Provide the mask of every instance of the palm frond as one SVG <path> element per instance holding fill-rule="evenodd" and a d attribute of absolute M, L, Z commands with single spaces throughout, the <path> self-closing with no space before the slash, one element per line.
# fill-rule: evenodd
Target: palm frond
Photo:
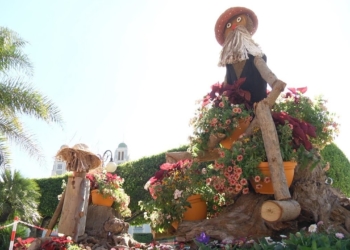
<path fill-rule="evenodd" d="M 24 72 L 28 74 L 32 75 L 33 71 L 33 67 L 27 55 L 23 53 L 21 49 L 28 43 L 20 37 L 17 33 L 9 29 L 4 27 L 0 27 L 0 71 L 4 71 L 6 70 L 13 69 Z"/>
<path fill-rule="evenodd" d="M 7 164 L 10 162 L 9 157 L 9 151 L 5 143 L 5 139 L 15 143 L 19 145 L 19 147 L 27 151 L 30 156 L 35 157 L 39 161 L 43 163 L 45 160 L 42 151 L 31 134 L 23 130 L 22 126 L 16 126 L 17 121 L 17 117 L 14 118 L 9 116 L 8 117 L 1 115 L 1 108 L 0 110 L 0 148 L 5 154 Z"/>
<path fill-rule="evenodd" d="M 35 117 L 35 118 L 43 120 L 48 123 L 53 122 L 62 125 L 63 121 L 59 109 L 45 96 L 40 93 L 34 89 L 28 84 L 21 81 L 21 79 L 15 79 L 9 78 L 0 80 L 0 111 L 6 107 L 14 113 L 19 113 Z"/>

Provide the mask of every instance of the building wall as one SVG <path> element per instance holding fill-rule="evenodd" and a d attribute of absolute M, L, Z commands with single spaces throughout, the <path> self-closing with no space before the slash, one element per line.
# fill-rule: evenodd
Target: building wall
<path fill-rule="evenodd" d="M 58 160 L 54 161 L 52 170 L 51 175 L 52 176 L 61 175 L 66 173 L 67 172 L 66 169 L 66 163 L 62 161 L 56 161 Z"/>

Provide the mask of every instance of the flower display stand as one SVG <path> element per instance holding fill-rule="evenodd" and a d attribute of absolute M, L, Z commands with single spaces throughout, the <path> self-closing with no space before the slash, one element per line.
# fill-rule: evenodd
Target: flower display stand
<path fill-rule="evenodd" d="M 262 180 L 258 182 L 255 182 L 253 178 L 250 181 L 256 193 L 265 194 L 274 194 L 274 191 L 273 187 L 272 182 L 266 183 Z M 283 162 L 284 172 L 286 177 L 287 183 L 288 188 L 292 183 L 294 175 L 294 170 L 297 164 L 296 162 L 292 162 L 288 161 L 289 162 Z M 258 166 L 264 176 L 270 177 L 271 175 L 268 162 L 261 162 Z M 257 185 L 261 185 L 261 188 L 257 188 Z"/>
<path fill-rule="evenodd" d="M 96 205 L 111 207 L 112 205 L 114 200 L 113 199 L 109 197 L 105 197 L 101 194 L 99 193 L 98 189 L 95 189 L 91 191 L 92 202 L 95 206 Z"/>

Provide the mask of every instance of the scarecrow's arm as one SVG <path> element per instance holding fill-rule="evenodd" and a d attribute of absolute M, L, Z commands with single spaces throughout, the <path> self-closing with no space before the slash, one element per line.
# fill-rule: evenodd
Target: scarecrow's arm
<path fill-rule="evenodd" d="M 268 67 L 266 63 L 263 59 L 263 58 L 257 56 L 254 60 L 254 63 L 259 72 L 264 80 L 269 84 L 272 90 L 271 91 L 268 96 L 265 100 L 268 102 L 268 106 L 271 108 L 275 103 L 276 99 L 277 99 L 281 92 L 283 92 L 286 85 L 283 81 L 279 80 L 276 76 Z M 250 125 L 245 132 L 248 135 L 250 135 L 255 127 L 259 127 L 257 119 L 254 119 L 251 123 Z"/>

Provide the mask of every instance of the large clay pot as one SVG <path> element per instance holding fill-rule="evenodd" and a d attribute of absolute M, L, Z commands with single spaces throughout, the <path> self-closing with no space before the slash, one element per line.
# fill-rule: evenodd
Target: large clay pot
<path fill-rule="evenodd" d="M 186 200 L 191 204 L 191 205 L 192 206 L 187 208 L 183 215 L 183 220 L 192 221 L 197 220 L 201 220 L 206 219 L 207 213 L 207 207 L 206 202 L 202 199 L 200 194 L 196 194 L 191 196 Z M 178 221 L 174 221 L 171 225 L 176 229 L 178 228 Z"/>
<path fill-rule="evenodd" d="M 95 189 L 91 191 L 92 202 L 94 205 L 98 205 L 111 207 L 114 201 L 112 197 L 104 197 L 103 195 L 99 193 L 98 189 Z"/>
<path fill-rule="evenodd" d="M 255 182 L 253 178 L 250 181 L 256 193 L 267 194 L 274 194 L 274 188 L 273 190 L 272 180 L 268 183 L 264 183 L 262 179 L 260 182 Z M 283 162 L 284 169 L 288 187 L 291 185 L 294 177 L 294 170 L 298 162 L 294 162 L 288 161 L 287 162 Z M 270 177 L 270 172 L 268 162 L 261 162 L 258 166 L 264 176 L 266 176 Z M 259 190 L 258 188 L 257 190 L 256 185 L 261 184 L 262 186 Z"/>
<path fill-rule="evenodd" d="M 235 141 L 245 132 L 248 127 L 250 123 L 248 119 L 241 119 L 240 121 L 239 119 L 238 126 L 232 131 L 231 135 L 226 138 L 220 142 L 221 146 L 227 149 L 231 149 L 232 146 Z"/>

